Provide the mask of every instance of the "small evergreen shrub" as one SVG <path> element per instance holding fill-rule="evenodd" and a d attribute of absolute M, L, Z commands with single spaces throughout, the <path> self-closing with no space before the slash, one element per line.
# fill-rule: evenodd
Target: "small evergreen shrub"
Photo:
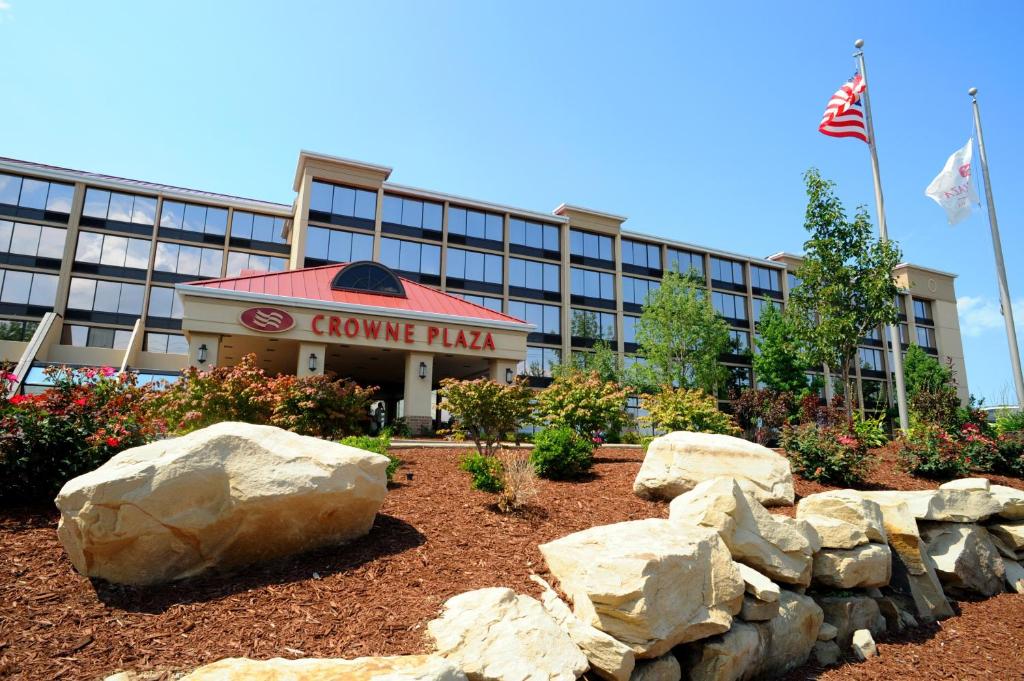
<path fill-rule="evenodd" d="M 823 483 L 850 486 L 863 482 L 870 468 L 871 457 L 866 446 L 853 435 L 833 426 L 820 426 L 813 422 L 794 427 L 787 427 L 783 430 L 781 444 L 789 456 L 794 471 L 806 479 Z"/>
<path fill-rule="evenodd" d="M 401 464 L 401 459 L 390 452 L 390 445 L 391 441 L 390 432 L 386 429 L 378 436 L 359 435 L 342 438 L 339 443 L 386 456 L 390 461 L 386 471 L 388 481 L 392 480 L 395 473 Z"/>
<path fill-rule="evenodd" d="M 641 406 L 649 412 L 648 416 L 641 417 L 642 421 L 664 431 L 684 431 L 723 434 L 736 436 L 741 434 L 732 417 L 718 409 L 717 399 L 700 389 L 674 388 L 665 386 L 659 393 L 640 396 Z"/>
<path fill-rule="evenodd" d="M 495 456 L 485 455 L 478 452 L 469 452 L 462 460 L 460 464 L 461 469 L 471 474 L 472 478 L 471 485 L 474 490 L 492 493 L 500 493 L 504 487 L 502 478 L 503 468 L 499 459 Z"/>
<path fill-rule="evenodd" d="M 538 476 L 548 479 L 561 480 L 578 478 L 589 470 L 593 464 L 593 443 L 570 428 L 562 426 L 546 429 L 536 434 L 533 449 L 530 455 L 530 461 Z"/>
<path fill-rule="evenodd" d="M 996 441 L 996 456 L 992 466 L 992 472 L 999 474 L 1020 477 L 1024 477 L 1024 431 L 1014 431 L 999 435 Z"/>
<path fill-rule="evenodd" d="M 1024 409 L 1016 411 L 1004 411 L 998 415 L 995 424 L 995 429 L 998 434 L 1003 435 L 1011 433 L 1019 433 L 1024 432 Z"/>

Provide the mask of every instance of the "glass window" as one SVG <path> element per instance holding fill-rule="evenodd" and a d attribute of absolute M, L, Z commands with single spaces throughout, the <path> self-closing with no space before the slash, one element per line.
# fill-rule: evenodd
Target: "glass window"
<path fill-rule="evenodd" d="M 858 350 L 862 370 L 879 371 L 884 371 L 882 350 L 872 348 L 862 348 Z"/>
<path fill-rule="evenodd" d="M 689 251 L 672 248 L 668 248 L 667 257 L 667 268 L 670 270 L 676 270 L 681 274 L 685 275 L 692 270 L 702 278 L 704 277 L 704 258 L 701 254 Z"/>
<path fill-rule="evenodd" d="M 0 269 L 0 302 L 45 307 L 53 307 L 55 302 L 58 276 L 54 275 L 13 270 Z"/>
<path fill-rule="evenodd" d="M 440 232 L 442 228 L 442 216 L 443 208 L 442 204 L 387 194 L 385 194 L 382 221 L 392 224 Z"/>
<path fill-rule="evenodd" d="M 75 261 L 80 262 L 138 269 L 147 269 L 151 244 L 149 240 L 105 235 L 83 231 L 79 233 L 78 243 L 76 248 Z"/>
<path fill-rule="evenodd" d="M 228 255 L 227 268 L 225 276 L 230 277 L 237 276 L 246 270 L 269 272 L 283 271 L 287 269 L 287 259 L 280 257 L 267 256 L 249 253 L 231 251 Z"/>
<path fill-rule="evenodd" d="M 509 285 L 518 287 L 536 289 L 552 292 L 560 292 L 560 265 L 535 261 L 512 257 L 509 261 Z"/>
<path fill-rule="evenodd" d="M 70 284 L 68 307 L 72 309 L 89 310 L 135 315 L 141 314 L 144 289 L 143 285 L 89 279 L 77 277 L 72 277 Z"/>
<path fill-rule="evenodd" d="M 180 298 L 173 289 L 169 288 L 153 286 L 150 291 L 149 298 L 148 316 L 175 319 L 181 319 L 183 316 L 183 307 Z"/>
<path fill-rule="evenodd" d="M 83 216 L 101 219 L 107 219 L 110 197 L 110 192 L 89 187 L 86 191 L 83 212 Z"/>
<path fill-rule="evenodd" d="M 752 286 L 759 289 L 777 292 L 781 292 L 781 279 L 779 270 L 761 266 L 751 265 L 751 269 Z"/>
<path fill-rule="evenodd" d="M 509 300 L 509 314 L 514 317 L 523 320 L 536 326 L 535 333 L 561 334 L 561 322 L 560 318 L 561 310 L 560 306 Z"/>
<path fill-rule="evenodd" d="M 227 214 L 227 209 L 203 206 L 196 204 L 186 204 L 165 200 L 162 205 L 160 227 L 164 228 L 181 229 L 188 231 L 217 235 L 222 235 L 226 232 Z"/>
<path fill-rule="evenodd" d="M 440 246 L 389 238 L 381 238 L 381 262 L 387 266 L 402 271 L 433 275 L 438 275 L 440 271 Z"/>
<path fill-rule="evenodd" d="M 0 173 L 0 204 L 13 205 L 17 205 L 22 181 L 20 177 Z"/>
<path fill-rule="evenodd" d="M 145 351 L 149 352 L 171 354 L 177 354 L 188 355 L 188 343 L 184 336 L 179 334 L 151 333 L 146 333 L 145 338 Z"/>
<path fill-rule="evenodd" d="M 131 222 L 135 224 L 148 225 L 153 225 L 155 221 L 156 207 L 157 200 L 154 198 L 139 196 L 134 196 Z"/>
<path fill-rule="evenodd" d="M 284 226 L 283 218 L 238 211 L 234 211 L 232 219 L 231 237 L 236 238 L 241 238 L 280 244 L 287 243 L 282 235 Z"/>
<path fill-rule="evenodd" d="M 636 328 L 640 318 L 635 316 L 627 315 L 623 315 L 623 341 L 629 343 L 636 343 Z"/>
<path fill-rule="evenodd" d="M 511 217 L 509 221 L 509 243 L 556 252 L 560 252 L 559 237 L 559 228 L 555 226 L 531 222 L 520 218 Z"/>
<path fill-rule="evenodd" d="M 69 214 L 73 195 L 73 186 L 65 184 L 4 174 L 0 174 L 0 204 L 15 206 L 39 210 L 44 210 L 56 213 Z"/>
<path fill-rule="evenodd" d="M 38 327 L 38 322 L 26 320 L 6 319 L 0 319 L 0 340 L 20 342 L 26 342 L 30 340 Z M 0 273 L 0 280 L 2 280 L 2 273 Z"/>
<path fill-rule="evenodd" d="M 752 301 L 753 318 L 755 322 L 760 321 L 761 316 L 765 308 L 769 306 L 778 308 L 781 312 L 783 306 L 780 302 L 774 301 L 766 301 L 766 299 L 754 297 Z"/>
<path fill-rule="evenodd" d="M 932 321 L 932 307 L 930 301 L 913 298 L 913 304 L 914 314 L 915 318 Z"/>
<path fill-rule="evenodd" d="M 791 272 L 787 272 L 787 280 L 790 293 L 801 283 L 801 279 L 795 274 Z"/>
<path fill-rule="evenodd" d="M 570 253 L 574 255 L 597 259 L 612 260 L 612 237 L 576 230 L 570 230 Z"/>
<path fill-rule="evenodd" d="M 743 266 L 741 263 L 716 257 L 711 257 L 712 277 L 712 281 L 740 285 L 745 285 L 745 280 L 743 270 Z"/>
<path fill-rule="evenodd" d="M 660 288 L 660 282 L 652 280 L 623 276 L 623 301 L 630 303 L 641 305 L 645 303 L 648 294 Z"/>
<path fill-rule="evenodd" d="M 622 262 L 626 264 L 653 269 L 661 270 L 661 248 L 657 245 L 640 242 L 627 239 L 622 239 Z"/>
<path fill-rule="evenodd" d="M 571 294 L 575 295 L 608 300 L 615 300 L 614 283 L 614 274 L 572 267 L 570 271 L 571 279 Z"/>
<path fill-rule="evenodd" d="M 724 317 L 732 319 L 743 320 L 747 319 L 745 300 L 743 296 L 724 293 L 716 291 L 712 293 L 712 303 L 715 310 Z"/>
<path fill-rule="evenodd" d="M 743 354 L 750 349 L 750 337 L 749 332 L 730 328 L 729 333 L 730 338 L 729 345 L 729 350 L 730 354 Z"/>
<path fill-rule="evenodd" d="M 310 210 L 345 217 L 354 217 L 370 221 L 375 220 L 377 192 L 339 185 L 334 185 L 324 182 L 313 180 L 311 190 Z"/>
<path fill-rule="evenodd" d="M 467 301 L 486 308 L 496 312 L 502 312 L 502 299 L 493 297 L 471 294 L 452 294 L 458 296 Z"/>
<path fill-rule="evenodd" d="M 466 280 L 498 284 L 502 284 L 504 280 L 502 256 L 454 248 L 449 248 L 447 257 L 446 276 Z"/>
<path fill-rule="evenodd" d="M 165 228 L 182 229 L 183 220 L 184 216 L 185 204 L 179 202 L 163 200 L 160 223 L 160 227 Z"/>
<path fill-rule="evenodd" d="M 362 234 L 310 226 L 307 234 L 306 257 L 337 262 L 353 262 L 372 259 L 373 236 L 369 234 Z"/>
<path fill-rule="evenodd" d="M 922 326 L 916 326 L 916 339 L 919 346 L 930 349 L 937 349 L 936 337 L 934 328 Z"/>
<path fill-rule="evenodd" d="M 523 376 L 546 377 L 552 376 L 552 371 L 554 367 L 561 363 L 561 353 L 560 349 L 527 346 L 527 355 L 525 360 L 518 363 L 517 368 L 517 374 Z"/>
<path fill-rule="evenodd" d="M 223 250 L 165 242 L 157 242 L 157 251 L 153 270 L 188 275 L 196 275 L 204 277 L 220 277 L 220 268 L 223 257 Z"/>
<path fill-rule="evenodd" d="M 62 328 L 61 344 L 68 345 L 107 348 L 122 350 L 127 349 L 131 336 L 132 331 L 121 329 L 113 329 L 69 324 Z"/>
<path fill-rule="evenodd" d="M 0 220 L 0 252 L 46 258 L 59 259 L 63 257 L 64 244 L 67 233 L 65 229 Z"/>
<path fill-rule="evenodd" d="M 111 193 L 107 219 L 114 221 L 125 222 L 130 222 L 132 217 L 133 197 L 132 195 L 117 193 Z"/>
<path fill-rule="evenodd" d="M 572 308 L 571 313 L 571 336 L 581 338 L 602 339 L 610 341 L 614 340 L 616 336 L 616 313 L 602 312 Z"/>

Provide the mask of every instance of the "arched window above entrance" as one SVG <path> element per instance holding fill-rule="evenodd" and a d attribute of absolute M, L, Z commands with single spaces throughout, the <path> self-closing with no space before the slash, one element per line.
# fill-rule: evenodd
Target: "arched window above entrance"
<path fill-rule="evenodd" d="M 341 269 L 331 282 L 331 290 L 339 290 L 352 291 L 399 297 L 406 297 L 404 287 L 399 277 L 389 268 L 379 263 L 371 261 L 359 261 L 347 265 Z"/>

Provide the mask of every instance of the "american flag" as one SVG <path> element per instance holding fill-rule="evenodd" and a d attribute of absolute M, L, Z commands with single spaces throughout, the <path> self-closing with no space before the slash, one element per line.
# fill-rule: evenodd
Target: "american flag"
<path fill-rule="evenodd" d="M 861 94 L 866 90 L 866 82 L 860 74 L 856 74 L 850 81 L 841 86 L 831 98 L 825 111 L 818 130 L 823 134 L 835 137 L 853 137 L 865 142 L 868 141 L 861 98 Z"/>

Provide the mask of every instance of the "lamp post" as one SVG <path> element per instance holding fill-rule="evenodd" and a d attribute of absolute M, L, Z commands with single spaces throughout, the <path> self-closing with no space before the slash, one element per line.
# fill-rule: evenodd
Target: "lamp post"
<path fill-rule="evenodd" d="M 311 373 L 315 373 L 317 371 L 318 361 L 317 355 L 314 353 L 310 353 L 308 361 L 308 368 Z"/>

